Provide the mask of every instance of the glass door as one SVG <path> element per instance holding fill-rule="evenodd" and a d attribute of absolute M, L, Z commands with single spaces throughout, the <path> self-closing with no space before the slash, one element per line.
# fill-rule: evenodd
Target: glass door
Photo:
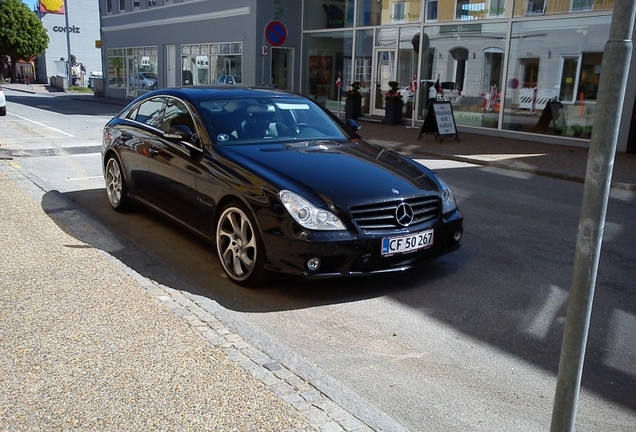
<path fill-rule="evenodd" d="M 373 99 L 371 103 L 373 115 L 384 116 L 385 112 L 385 104 L 384 95 L 389 89 L 388 83 L 396 79 L 396 49 L 374 49 L 374 85 L 375 91 L 371 93 Z"/>
<path fill-rule="evenodd" d="M 564 56 L 562 59 L 562 64 L 560 84 L 560 93 L 559 97 L 562 102 L 569 103 L 574 103 L 576 96 L 575 88 L 576 90 L 578 86 L 579 66 L 579 56 Z"/>

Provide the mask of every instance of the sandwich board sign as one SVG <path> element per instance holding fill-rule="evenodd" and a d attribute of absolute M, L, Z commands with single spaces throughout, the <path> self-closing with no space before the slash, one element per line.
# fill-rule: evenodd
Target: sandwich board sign
<path fill-rule="evenodd" d="M 451 103 L 448 101 L 435 100 L 429 104 L 424 122 L 422 125 L 418 139 L 424 134 L 432 133 L 435 138 L 439 138 L 440 142 L 446 137 L 454 137 L 459 143 L 459 139 Z"/>

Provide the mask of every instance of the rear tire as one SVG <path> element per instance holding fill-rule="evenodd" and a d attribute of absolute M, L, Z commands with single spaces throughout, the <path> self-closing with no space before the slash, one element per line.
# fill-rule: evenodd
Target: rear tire
<path fill-rule="evenodd" d="M 0 116 L 6 116 L 6 106 L 2 107 L 0 107 Z"/>
<path fill-rule="evenodd" d="M 231 280 L 240 285 L 248 287 L 254 287 L 265 282 L 267 273 L 264 268 L 265 258 L 265 250 L 258 227 L 251 214 L 242 203 L 232 202 L 225 206 L 221 212 L 217 222 L 216 235 L 216 243 L 218 256 L 224 271 Z"/>
<path fill-rule="evenodd" d="M 128 187 L 120 164 L 116 157 L 111 155 L 107 161 L 105 171 L 106 191 L 111 207 L 118 212 L 124 212 L 129 210 L 131 206 L 128 196 Z"/>

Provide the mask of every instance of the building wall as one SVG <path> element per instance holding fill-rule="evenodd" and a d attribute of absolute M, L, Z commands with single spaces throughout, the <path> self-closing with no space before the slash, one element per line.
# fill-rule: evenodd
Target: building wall
<path fill-rule="evenodd" d="M 95 46 L 95 42 L 100 39 L 99 7 L 96 2 L 81 0 L 66 0 L 71 54 L 76 57 L 76 61 L 85 65 L 87 73 L 96 70 L 102 71 L 102 63 L 101 50 Z M 56 73 L 55 62 L 61 58 L 68 59 L 66 18 L 64 14 L 39 13 L 40 19 L 49 37 L 49 45 L 44 55 L 38 59 L 37 79 L 41 82 L 48 82 L 48 78 Z"/>
<path fill-rule="evenodd" d="M 287 29 L 287 39 L 279 47 L 293 49 L 294 64 L 289 65 L 295 89 L 299 89 L 299 72 L 301 24 L 298 18 L 301 13 L 301 3 L 293 0 L 235 0 L 231 2 L 204 0 L 166 2 L 159 0 L 151 8 L 144 2 L 139 3 L 139 8 L 135 9 L 136 2 L 126 1 L 124 11 L 118 11 L 119 2 L 112 2 L 112 12 L 101 13 L 103 62 L 108 65 L 109 50 L 142 47 L 156 47 L 157 87 L 165 87 L 170 83 L 169 74 L 177 85 L 185 83 L 182 76 L 183 56 L 190 55 L 190 51 L 202 46 L 212 51 L 212 44 L 242 43 L 242 62 L 241 85 L 269 85 L 271 74 L 270 66 L 272 45 L 267 42 L 264 33 L 267 23 L 274 19 L 282 21 Z M 106 65 L 105 70 L 106 95 L 121 95 L 120 83 L 113 83 Z M 175 46 L 175 59 L 166 58 L 168 46 Z M 101 0 L 101 11 L 108 11 L 108 0 Z M 262 45 L 267 45 L 268 54 L 262 57 Z M 166 70 L 171 62 L 177 66 L 174 71 Z M 135 96 L 131 94 L 126 90 L 124 96 Z"/>

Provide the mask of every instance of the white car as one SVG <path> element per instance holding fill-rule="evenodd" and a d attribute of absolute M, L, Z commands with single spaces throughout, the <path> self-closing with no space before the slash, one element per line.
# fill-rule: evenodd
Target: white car
<path fill-rule="evenodd" d="M 90 88 L 94 88 L 94 85 L 95 79 L 101 79 L 103 78 L 103 74 L 102 71 L 92 71 L 89 76 L 89 82 L 88 87 Z"/>
<path fill-rule="evenodd" d="M 6 116 L 6 99 L 4 93 L 3 89 L 2 91 L 2 87 L 0 84 L 0 116 Z"/>
<path fill-rule="evenodd" d="M 448 98 L 452 105 L 459 105 L 461 100 L 462 93 L 458 85 L 454 82 L 445 81 L 440 83 L 441 90 L 439 93 L 440 97 L 443 93 L 444 97 Z M 420 83 L 420 88 L 424 89 L 424 93 L 420 93 L 418 95 L 427 94 L 427 100 L 426 105 L 437 98 L 438 94 L 438 90 L 436 88 L 436 80 L 422 80 Z M 405 86 L 400 90 L 404 104 L 405 103 L 413 101 L 413 92 L 411 92 L 409 86 Z"/>

